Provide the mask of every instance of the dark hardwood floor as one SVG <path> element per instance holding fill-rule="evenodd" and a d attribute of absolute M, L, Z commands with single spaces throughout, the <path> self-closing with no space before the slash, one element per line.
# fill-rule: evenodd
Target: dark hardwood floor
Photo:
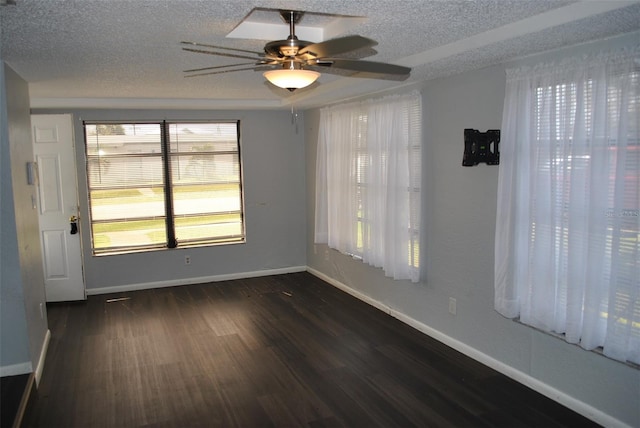
<path fill-rule="evenodd" d="M 90 297 L 86 302 L 51 305 L 48 309 L 52 336 L 38 393 L 27 410 L 23 426 L 32 427 L 281 427 L 333 427 L 455 426 L 462 427 L 544 427 L 595 426 L 592 422 L 407 326 L 397 320 L 306 273 L 293 274 Z"/>
<path fill-rule="evenodd" d="M 18 423 L 17 420 L 20 420 L 22 415 L 20 414 L 22 401 L 25 394 L 25 390 L 34 382 L 30 379 L 31 373 L 11 376 L 4 376 L 0 378 L 0 427 L 11 427 Z"/>

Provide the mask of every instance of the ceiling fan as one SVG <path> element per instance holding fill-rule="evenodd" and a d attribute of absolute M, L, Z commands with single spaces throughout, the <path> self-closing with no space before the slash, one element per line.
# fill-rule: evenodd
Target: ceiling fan
<path fill-rule="evenodd" d="M 180 43 L 191 47 L 183 47 L 184 51 L 251 60 L 252 62 L 239 63 L 185 70 L 185 77 L 191 77 L 226 73 L 245 70 L 264 71 L 263 76 L 274 85 L 292 91 L 311 85 L 320 75 L 319 71 L 339 70 L 354 73 L 359 77 L 383 79 L 404 80 L 409 76 L 411 69 L 407 67 L 385 63 L 338 57 L 346 53 L 373 47 L 378 44 L 374 40 L 356 35 L 342 37 L 317 43 L 301 40 L 295 35 L 295 24 L 299 22 L 305 12 L 298 11 L 280 11 L 280 15 L 290 28 L 290 34 L 287 39 L 268 42 L 264 48 L 264 52 L 259 52 L 187 41 Z"/>

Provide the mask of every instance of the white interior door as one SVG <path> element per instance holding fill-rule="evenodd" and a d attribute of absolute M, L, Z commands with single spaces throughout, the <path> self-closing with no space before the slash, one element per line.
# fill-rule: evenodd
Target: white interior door
<path fill-rule="evenodd" d="M 79 226 L 76 233 L 72 233 L 70 222 L 71 216 L 78 217 L 78 196 L 72 119 L 72 115 L 32 115 L 33 144 L 36 163 L 40 233 L 43 256 L 46 296 L 48 302 L 82 300 L 86 298 L 82 261 L 81 241 Z"/>

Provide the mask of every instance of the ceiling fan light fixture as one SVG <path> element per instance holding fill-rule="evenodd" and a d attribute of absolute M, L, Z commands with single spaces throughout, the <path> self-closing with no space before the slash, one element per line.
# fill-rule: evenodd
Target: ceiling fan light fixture
<path fill-rule="evenodd" d="M 313 83 L 320 77 L 320 73 L 311 70 L 293 69 L 279 69 L 277 70 L 272 70 L 264 72 L 263 75 L 268 81 L 276 86 L 292 91 L 309 86 Z"/>

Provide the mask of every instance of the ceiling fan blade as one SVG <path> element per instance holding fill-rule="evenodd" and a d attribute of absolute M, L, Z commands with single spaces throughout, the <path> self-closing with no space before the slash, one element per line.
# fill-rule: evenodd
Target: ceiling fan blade
<path fill-rule="evenodd" d="M 340 69 L 366 73 L 370 74 L 393 75 L 404 75 L 408 76 L 411 72 L 411 68 L 387 63 L 376 62 L 335 58 L 323 58 L 315 60 L 309 61 L 308 65 L 312 66 L 337 68 Z"/>
<path fill-rule="evenodd" d="M 211 48 L 218 49 L 249 53 L 254 54 L 259 56 L 263 56 L 265 52 L 257 52 L 248 50 L 233 48 L 226 47 L 222 46 L 206 44 L 194 42 L 186 41 L 182 41 L 179 43 L 186 45 Z"/>
<path fill-rule="evenodd" d="M 216 71 L 201 73 L 186 75 L 184 76 L 185 78 L 209 75 L 229 73 L 232 72 L 239 71 L 254 70 L 252 71 L 269 70 L 274 68 L 272 67 L 260 65 L 258 66 L 250 67 L 234 69 L 232 70 L 224 70 Z"/>
<path fill-rule="evenodd" d="M 310 54 L 317 58 L 329 57 L 335 55 L 352 51 L 359 49 L 371 47 L 377 45 L 376 41 L 357 35 L 343 37 L 329 40 L 309 45 L 299 51 L 299 55 Z"/>
<path fill-rule="evenodd" d="M 215 66 L 201 68 L 185 70 L 183 72 L 185 73 L 189 73 L 203 71 L 216 69 L 225 68 L 235 67 L 237 66 L 254 65 L 255 67 L 255 63 L 240 63 L 236 64 L 232 64 Z"/>
<path fill-rule="evenodd" d="M 228 53 L 203 50 L 199 49 L 187 48 L 181 48 L 186 51 L 205 54 L 221 56 L 236 58 L 253 60 L 258 61 L 262 60 L 265 58 L 271 59 L 263 56 L 259 57 L 251 57 L 247 56 Z"/>

